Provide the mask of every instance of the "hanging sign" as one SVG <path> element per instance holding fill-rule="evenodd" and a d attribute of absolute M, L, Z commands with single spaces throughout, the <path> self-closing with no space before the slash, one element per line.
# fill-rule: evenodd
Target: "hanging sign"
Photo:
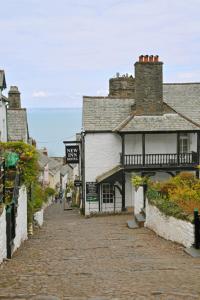
<path fill-rule="evenodd" d="M 80 153 L 79 150 L 79 146 L 75 145 L 71 146 L 73 145 L 69 146 L 65 146 L 66 154 L 66 163 L 79 163 L 79 157 Z"/>
<path fill-rule="evenodd" d="M 98 202 L 98 187 L 96 182 L 86 182 L 86 201 L 89 202 Z"/>

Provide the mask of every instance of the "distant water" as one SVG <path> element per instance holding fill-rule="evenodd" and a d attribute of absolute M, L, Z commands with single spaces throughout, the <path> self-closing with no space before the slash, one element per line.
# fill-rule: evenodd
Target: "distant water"
<path fill-rule="evenodd" d="M 28 118 L 29 132 L 30 136 L 36 140 L 38 148 L 46 147 L 50 156 L 64 156 L 64 147 L 63 140 L 75 140 L 75 134 L 81 131 L 81 127 L 82 109 L 80 108 L 32 108 L 27 110 L 28 114 Z"/>

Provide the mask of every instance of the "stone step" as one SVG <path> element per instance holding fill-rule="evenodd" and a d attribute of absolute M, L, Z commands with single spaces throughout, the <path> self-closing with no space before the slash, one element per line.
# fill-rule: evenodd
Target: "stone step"
<path fill-rule="evenodd" d="M 136 221 L 134 217 L 133 219 L 127 221 L 127 224 L 128 228 L 132 229 L 136 229 L 140 227 L 139 226 Z"/>
<path fill-rule="evenodd" d="M 135 215 L 135 219 L 137 223 L 139 226 L 140 227 L 144 227 L 145 217 L 142 213 L 137 214 Z"/>

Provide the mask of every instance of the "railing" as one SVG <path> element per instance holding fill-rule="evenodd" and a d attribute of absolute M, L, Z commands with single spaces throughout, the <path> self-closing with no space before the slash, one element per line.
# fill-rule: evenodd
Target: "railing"
<path fill-rule="evenodd" d="M 197 155 L 196 151 L 191 153 L 183 153 L 177 154 L 173 153 L 167 154 L 148 154 L 144 155 L 140 154 L 128 155 L 124 155 L 124 157 L 121 156 L 121 163 L 125 165 L 126 166 L 163 166 L 176 166 L 185 165 L 183 166 L 189 165 L 193 165 L 197 164 Z"/>

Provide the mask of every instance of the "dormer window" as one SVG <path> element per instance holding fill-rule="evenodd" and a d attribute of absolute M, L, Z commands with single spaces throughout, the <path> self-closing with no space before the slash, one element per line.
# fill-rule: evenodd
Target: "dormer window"
<path fill-rule="evenodd" d="M 180 136 L 180 153 L 189 153 L 190 149 L 189 148 L 190 144 L 189 139 L 189 134 L 187 133 L 181 133 Z"/>

